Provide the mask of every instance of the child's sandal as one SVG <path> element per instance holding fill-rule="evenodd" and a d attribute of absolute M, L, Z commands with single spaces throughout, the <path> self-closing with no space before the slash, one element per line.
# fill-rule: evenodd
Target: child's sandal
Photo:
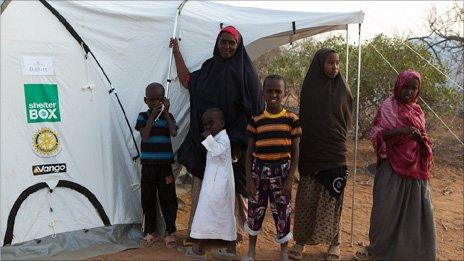
<path fill-rule="evenodd" d="M 371 260 L 373 259 L 371 255 L 370 255 L 365 247 L 356 252 L 353 258 L 354 260 L 363 261 L 367 260 Z"/>
<path fill-rule="evenodd" d="M 191 238 L 187 238 L 182 241 L 184 242 L 182 242 L 184 247 L 186 247 L 193 246 L 194 244 L 193 240 Z"/>
<path fill-rule="evenodd" d="M 325 260 L 340 260 L 340 249 L 338 245 L 336 246 L 330 246 L 327 254 Z"/>
<path fill-rule="evenodd" d="M 212 256 L 217 259 L 226 260 L 238 260 L 238 255 L 235 253 L 231 253 L 226 251 L 228 250 L 224 248 L 218 248 L 220 249 L 216 249 L 212 251 L 211 252 Z"/>
<path fill-rule="evenodd" d="M 196 260 L 205 260 L 206 258 L 206 253 L 202 254 L 195 252 L 195 251 L 192 246 L 190 246 L 185 249 L 185 254 L 190 257 Z"/>
<path fill-rule="evenodd" d="M 304 248 L 304 246 L 298 244 L 294 244 L 290 249 L 288 253 L 288 256 L 293 259 L 301 260 L 303 257 L 302 252 L 303 254 Z"/>

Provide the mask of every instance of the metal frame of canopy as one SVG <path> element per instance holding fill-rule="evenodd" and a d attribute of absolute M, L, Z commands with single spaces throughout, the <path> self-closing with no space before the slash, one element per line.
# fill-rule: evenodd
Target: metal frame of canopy
<path fill-rule="evenodd" d="M 355 128 L 355 148 L 353 162 L 353 167 L 352 190 L 353 188 L 352 197 L 351 225 L 351 230 L 350 232 L 351 236 L 350 242 L 350 246 L 353 246 L 354 218 L 355 200 L 355 193 L 356 185 L 355 187 L 356 182 L 355 180 L 357 172 L 357 163 L 358 145 L 358 141 L 359 135 L 358 137 L 359 127 L 359 103 L 360 87 L 361 59 L 362 48 L 361 41 L 361 22 L 358 25 L 358 54 L 357 77 L 356 100 Z M 349 76 L 349 35 L 348 24 L 346 27 L 346 73 L 345 73 L 347 81 Z"/>
<path fill-rule="evenodd" d="M 358 55 L 357 78 L 356 100 L 355 133 L 355 142 L 354 161 L 353 182 L 352 184 L 353 188 L 352 203 L 351 226 L 351 246 L 353 243 L 354 217 L 355 199 L 355 180 L 357 172 L 358 133 L 359 129 L 359 102 L 360 84 L 361 62 L 361 23 L 359 23 L 358 46 Z M 184 7 L 188 0 L 184 0 L 179 6 L 176 12 L 172 37 L 176 37 L 176 35 L 179 29 L 178 22 L 179 17 Z M 172 71 L 173 53 L 172 48 L 170 51 L 169 64 L 166 87 L 166 96 L 169 97 L 169 88 L 172 81 L 171 76 Z M 348 80 L 349 74 L 348 67 L 349 63 L 349 59 L 348 24 L 346 24 L 346 77 Z M 2 14 L 10 2 L 10 0 L 6 0 L 1 3 L 1 10 Z"/>

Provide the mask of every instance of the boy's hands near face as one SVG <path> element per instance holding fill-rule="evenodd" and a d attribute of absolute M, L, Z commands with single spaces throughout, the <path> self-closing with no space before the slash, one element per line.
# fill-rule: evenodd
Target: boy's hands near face
<path fill-rule="evenodd" d="M 205 131 L 201 133 L 201 136 L 204 138 L 209 137 L 207 136 L 211 135 L 211 131 L 207 130 L 205 130 Z"/>
<path fill-rule="evenodd" d="M 159 114 L 162 106 L 164 104 L 160 104 L 155 106 L 151 109 L 151 112 L 147 121 L 147 124 L 148 122 L 150 126 L 151 126 L 155 119 Z"/>
<path fill-rule="evenodd" d="M 158 115 L 160 112 L 163 105 L 163 103 L 161 103 L 157 105 L 153 107 L 153 108 L 152 112 L 150 116 L 153 115 L 154 115 L 154 117 L 158 116 Z"/>

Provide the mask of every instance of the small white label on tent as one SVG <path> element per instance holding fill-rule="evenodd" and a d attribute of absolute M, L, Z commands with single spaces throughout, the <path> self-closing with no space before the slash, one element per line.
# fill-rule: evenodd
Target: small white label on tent
<path fill-rule="evenodd" d="M 54 75 L 53 58 L 52 56 L 23 56 L 23 66 L 22 71 L 23 75 Z"/>

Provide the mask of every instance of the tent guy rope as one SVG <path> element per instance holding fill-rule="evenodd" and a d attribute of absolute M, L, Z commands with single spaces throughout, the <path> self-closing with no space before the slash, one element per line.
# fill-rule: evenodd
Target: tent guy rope
<path fill-rule="evenodd" d="M 464 146 L 464 144 L 459 138 L 444 121 L 438 115 L 427 103 L 422 97 L 419 97 L 420 99 L 426 106 L 434 115 L 436 117 L 437 117 L 440 121 L 448 130 L 455 138 L 460 144 Z M 399 73 L 397 69 L 394 68 L 391 64 L 382 54 L 375 46 L 372 42 L 368 44 L 371 45 L 374 49 L 382 58 L 397 74 Z"/>
<path fill-rule="evenodd" d="M 435 69 L 441 74 L 446 77 L 449 81 L 456 85 L 459 89 L 464 90 L 464 88 L 455 81 L 450 78 L 449 76 L 444 73 L 428 60 L 425 58 L 419 53 L 407 44 L 405 40 L 403 43 L 403 44 L 417 55 L 423 60 L 426 62 Z"/>
<path fill-rule="evenodd" d="M 441 74 L 446 77 L 449 81 L 456 85 L 459 89 L 464 90 L 463 86 L 458 83 L 450 78 L 449 76 L 444 73 L 432 63 L 415 50 L 407 44 L 407 40 L 400 42 L 412 51 L 419 57 L 426 62 L 435 69 Z M 386 28 L 378 22 L 372 16 L 367 14 L 371 20 L 375 22 L 377 25 L 385 30 L 386 30 Z M 386 62 L 390 64 L 388 61 L 386 61 Z M 385 58 L 384 58 L 383 56 L 384 60 L 386 60 Z"/>

